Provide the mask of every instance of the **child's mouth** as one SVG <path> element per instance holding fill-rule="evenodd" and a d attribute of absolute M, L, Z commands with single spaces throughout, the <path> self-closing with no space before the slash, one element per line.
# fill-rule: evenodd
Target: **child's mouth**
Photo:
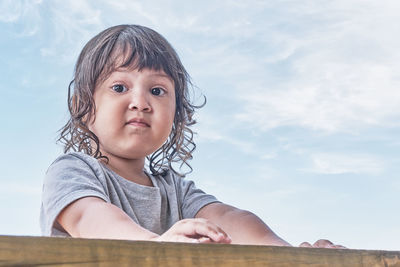
<path fill-rule="evenodd" d="M 134 118 L 130 120 L 126 123 L 129 125 L 140 127 L 150 127 L 150 126 L 144 119 L 138 118 Z"/>

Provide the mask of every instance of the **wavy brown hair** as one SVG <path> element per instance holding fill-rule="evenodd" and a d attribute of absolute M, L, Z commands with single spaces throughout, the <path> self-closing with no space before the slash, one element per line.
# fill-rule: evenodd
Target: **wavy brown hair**
<path fill-rule="evenodd" d="M 141 70 L 145 68 L 157 70 L 162 70 L 173 79 L 175 85 L 176 107 L 174 120 L 171 132 L 165 143 L 157 150 L 147 157 L 151 174 L 165 174 L 166 170 L 170 169 L 176 173 L 181 174 L 174 167 L 177 163 L 180 170 L 185 164 L 191 170 L 188 160 L 192 159 L 192 153 L 196 147 L 193 138 L 193 132 L 189 127 L 196 123 L 193 117 L 195 109 L 203 106 L 205 102 L 201 105 L 197 106 L 191 102 L 189 91 L 192 87 L 190 77 L 181 62 L 176 52 L 166 39 L 153 30 L 143 26 L 135 25 L 119 25 L 104 30 L 90 40 L 84 47 L 80 54 L 75 67 L 74 76 L 68 87 L 68 106 L 70 114 L 70 119 L 61 129 L 58 141 L 64 145 L 64 153 L 71 151 L 81 151 L 98 159 L 102 158 L 109 159 L 100 152 L 100 139 L 88 128 L 88 124 L 93 118 L 96 107 L 94 102 L 93 95 L 96 85 L 104 80 L 114 71 L 119 68 L 128 68 Z"/>

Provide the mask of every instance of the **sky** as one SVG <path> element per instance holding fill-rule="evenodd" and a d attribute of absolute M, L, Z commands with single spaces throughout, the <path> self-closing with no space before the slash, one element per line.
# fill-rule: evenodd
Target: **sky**
<path fill-rule="evenodd" d="M 400 15 L 400 2 L 395 0 L 380 1 L 356 0 L 264 1 L 256 0 L 186 1 L 78 0 L 74 1 L 0 0 L 0 113 L 1 166 L 0 185 L 0 235 L 40 235 L 39 220 L 42 182 L 47 168 L 62 151 L 62 147 L 56 144 L 58 131 L 67 120 L 67 87 L 72 77 L 75 62 L 84 44 L 92 37 L 107 27 L 120 24 L 140 24 L 158 31 L 174 46 L 194 82 L 197 99 L 205 95 L 208 103 L 196 113 L 195 138 L 197 148 L 191 163 L 194 171 L 186 177 L 195 181 L 198 187 L 231 205 L 254 212 L 280 236 L 293 245 L 322 238 L 356 249 L 400 250 L 400 80 Z"/>

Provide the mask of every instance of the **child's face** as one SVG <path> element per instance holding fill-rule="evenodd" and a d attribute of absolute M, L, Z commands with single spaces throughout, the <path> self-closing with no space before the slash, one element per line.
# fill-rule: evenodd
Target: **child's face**
<path fill-rule="evenodd" d="M 116 157 L 128 159 L 141 159 L 158 149 L 166 140 L 171 131 L 175 114 L 175 88 L 173 80 L 162 71 L 157 71 L 149 69 L 138 70 L 119 69 L 111 74 L 105 81 L 97 85 L 94 92 L 94 100 L 96 108 L 94 121 L 89 124 L 89 128 L 99 139 L 101 152 L 105 155 L 111 157 Z"/>

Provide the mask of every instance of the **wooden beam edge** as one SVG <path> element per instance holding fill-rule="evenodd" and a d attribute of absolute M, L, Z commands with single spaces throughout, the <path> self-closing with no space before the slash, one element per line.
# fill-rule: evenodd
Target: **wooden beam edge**
<path fill-rule="evenodd" d="M 168 266 L 242 266 L 250 265 L 255 266 L 308 266 L 400 266 L 400 251 L 369 250 L 305 248 L 245 245 L 203 244 L 116 240 L 67 238 L 20 236 L 0 236 L 0 266 L 19 265 L 50 265 L 57 266 L 66 264 L 91 266 L 100 264 L 105 266 L 118 264 L 122 265 L 139 264 L 143 266 L 155 266 L 159 265 Z"/>

